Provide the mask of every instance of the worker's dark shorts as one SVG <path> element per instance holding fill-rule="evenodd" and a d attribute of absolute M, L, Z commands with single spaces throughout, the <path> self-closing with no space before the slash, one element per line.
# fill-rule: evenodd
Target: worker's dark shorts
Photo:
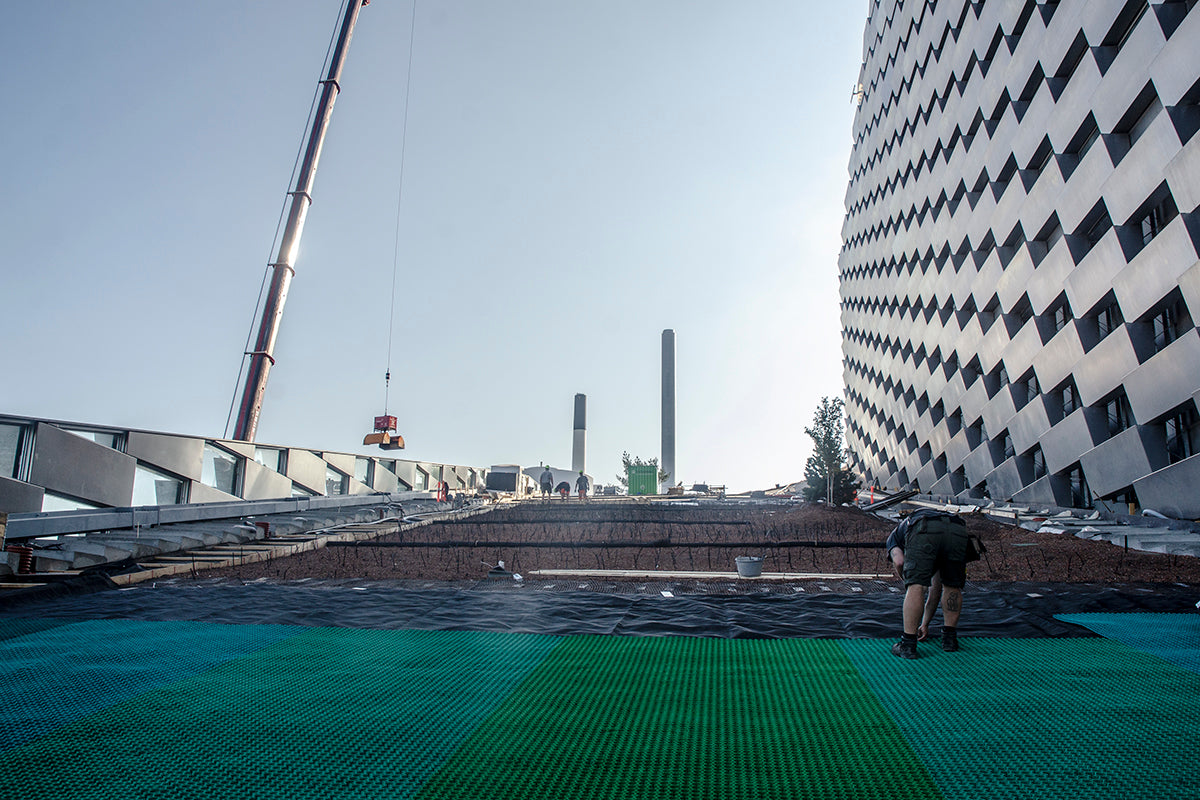
<path fill-rule="evenodd" d="M 965 585 L 966 554 L 968 539 L 965 530 L 960 533 L 951 531 L 921 531 L 909 532 L 904 551 L 904 563 L 903 576 L 905 586 L 916 584 L 929 587 L 934 573 L 940 572 L 943 585 L 952 588 L 961 588 Z"/>

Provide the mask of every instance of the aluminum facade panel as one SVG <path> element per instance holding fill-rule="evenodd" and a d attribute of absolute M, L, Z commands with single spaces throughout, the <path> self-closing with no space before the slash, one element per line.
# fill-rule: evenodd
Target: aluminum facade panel
<path fill-rule="evenodd" d="M 126 453 L 145 463 L 183 478 L 194 480 L 200 480 L 203 461 L 204 440 L 184 437 L 155 434 L 134 431 L 129 433 L 126 440 Z"/>
<path fill-rule="evenodd" d="M 135 458 L 45 423 L 39 423 L 36 428 L 34 452 L 29 482 L 50 492 L 76 498 L 98 506 L 129 506 L 132 500 L 135 469 Z"/>
<path fill-rule="evenodd" d="M 1179 339 L 1170 344 L 1135 370 L 1125 382 L 1127 396 L 1136 420 L 1150 422 L 1166 414 L 1178 405 L 1182 398 L 1188 398 L 1196 389 L 1197 375 L 1200 375 L 1200 331 L 1193 329 Z"/>
<path fill-rule="evenodd" d="M 255 500 L 291 497 L 292 491 L 292 482 L 285 476 L 248 458 L 243 464 L 244 473 L 243 482 L 243 497 L 248 500 Z M 200 502 L 193 499 L 192 502 Z"/>
<path fill-rule="evenodd" d="M 308 451 L 293 449 L 289 449 L 287 459 L 287 476 L 294 482 L 308 490 L 324 496 L 326 487 L 327 464 L 325 460 Z"/>
<path fill-rule="evenodd" d="M 1120 433 L 1083 455 L 1080 460 L 1088 480 L 1089 487 L 1101 497 L 1119 491 L 1152 472 L 1167 465 L 1164 442 L 1145 426 L 1135 426 Z"/>
<path fill-rule="evenodd" d="M 0 476 L 0 508 L 8 513 L 40 512 L 42 508 L 44 489 L 39 486 Z"/>
<path fill-rule="evenodd" d="M 1183 4 L 1151 6 L 1117 46 L 1125 0 L 1064 0 L 1031 8 L 1022 0 L 904 4 L 886 0 L 871 7 L 864 31 L 861 103 L 855 119 L 839 267 L 849 436 L 852 463 L 866 481 L 891 488 L 911 477 L 942 489 L 954 485 L 942 470 L 964 468 L 967 495 L 1039 497 L 1039 502 L 1068 502 L 1076 464 L 1098 495 L 1151 489 L 1166 464 L 1162 416 L 1200 394 L 1199 335 L 1193 322 L 1200 314 L 1200 136 L 1195 136 L 1196 86 L 1200 77 L 1200 10 Z M 1003 367 L 1010 381 L 1022 380 L 1032 365 L 1042 395 L 1017 409 L 1010 389 L 988 399 L 979 379 Z M 969 427 L 983 416 L 989 443 L 967 453 L 963 438 L 927 416 L 924 402 Z M 1106 434 L 1106 402 L 1126 396 L 1137 426 L 1097 445 Z M 993 448 L 1010 439 L 1019 455 L 1040 444 L 1048 474 L 1034 477 L 1034 462 L 1022 454 L 997 465 Z M 1171 344 L 1156 355 L 1154 316 L 1180 299 L 1184 305 L 1172 318 Z M 1068 78 L 1053 77 L 1080 35 L 1088 46 Z M 1062 387 L 1081 408 L 1063 417 Z M 985 75 L 973 62 L 993 50 Z M 935 50 L 949 24 L 956 32 Z M 1115 320 L 1104 310 L 1115 299 Z"/>
<path fill-rule="evenodd" d="M 1200 484 L 1200 455 L 1196 455 L 1139 479 L 1134 484 L 1134 489 L 1144 506 L 1167 515 L 1183 519 L 1200 519 L 1200 493 L 1195 490 Z"/>

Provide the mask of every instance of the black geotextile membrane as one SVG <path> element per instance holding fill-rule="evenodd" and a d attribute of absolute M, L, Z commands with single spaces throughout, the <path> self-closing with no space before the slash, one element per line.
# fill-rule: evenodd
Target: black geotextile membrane
<path fill-rule="evenodd" d="M 237 624 L 265 624 L 374 629 L 449 630 L 557 635 L 596 634 L 738 638 L 888 638 L 898 634 L 902 596 L 897 589 L 852 594 L 793 589 L 793 594 L 763 591 L 737 595 L 637 593 L 630 591 L 547 590 L 535 584 L 491 583 L 464 586 L 354 581 L 237 582 L 236 581 L 169 581 L 87 593 L 28 593 L 0 601 L 0 618 L 173 620 Z M 959 631 L 964 636 L 1042 637 L 1095 635 L 1085 628 L 1056 619 L 1054 615 L 1107 612 L 1196 612 L 1198 589 L 1182 585 L 1120 585 L 1007 583 L 967 585 Z"/>

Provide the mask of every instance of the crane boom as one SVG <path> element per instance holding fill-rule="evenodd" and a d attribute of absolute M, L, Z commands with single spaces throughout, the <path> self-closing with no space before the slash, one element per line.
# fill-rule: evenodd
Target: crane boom
<path fill-rule="evenodd" d="M 334 102 L 340 91 L 340 79 L 348 48 L 360 10 L 370 0 L 348 0 L 326 76 L 320 83 L 321 88 L 319 105 L 313 117 L 301 166 L 294 188 L 288 194 L 290 204 L 287 221 L 276 258 L 270 266 L 272 270 L 271 283 L 263 308 L 253 349 L 244 355 L 250 355 L 250 364 L 244 384 L 233 436 L 235 440 L 254 441 L 259 420 L 269 372 L 275 360 L 273 355 L 283 311 L 294 270 L 294 263 L 312 197 L 311 192 L 324 139 L 331 118 Z"/>

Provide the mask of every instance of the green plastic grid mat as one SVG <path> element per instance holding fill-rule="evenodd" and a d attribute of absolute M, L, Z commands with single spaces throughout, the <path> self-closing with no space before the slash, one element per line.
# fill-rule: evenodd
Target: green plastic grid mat
<path fill-rule="evenodd" d="M 149 622 L 97 620 L 79 622 L 12 619 L 0 621 L 0 698 L 0 752 L 44 735 L 68 723 L 161 686 L 189 677 L 230 659 L 256 651 L 280 639 L 296 635 L 298 629 L 282 626 L 233 626 L 185 622 Z"/>
<path fill-rule="evenodd" d="M 0 753 L 0 798 L 323 798 L 407 798 L 467 734 L 501 702 L 558 641 L 548 637 L 466 632 L 376 631 L 332 628 L 291 628 L 285 638 L 73 720 L 36 739 Z M 253 635 L 257 626 L 213 626 L 195 623 L 126 623 L 133 632 L 146 625 L 163 631 L 163 646 L 179 647 L 172 637 L 176 626 L 196 627 L 193 646 L 220 649 L 217 627 L 234 639 Z M 49 676 L 75 657 L 70 649 L 43 648 L 43 670 Z M 157 656 L 142 649 L 124 661 L 129 669 L 157 672 Z M 6 659 L 0 677 L 0 698 L 12 697 Z M 126 639 L 118 622 L 104 633 L 116 641 Z M 0 728 L 12 722 L 0 712 Z"/>
<path fill-rule="evenodd" d="M 1055 615 L 1058 620 L 1083 626 L 1104 637 L 1115 640 L 1134 648 L 1160 657 L 1188 670 L 1200 674 L 1200 615 L 1193 614 L 1139 613 L 1087 613 Z"/>
<path fill-rule="evenodd" d="M 880 642 L 859 640 L 841 642 L 845 652 L 888 710 L 946 798 L 1002 799 L 1147 798 L 1200 798 L 1200 764 L 1194 755 L 1200 736 L 1200 676 L 1158 658 L 1104 638 L 1014 639 L 973 638 L 961 640 L 962 650 L 945 654 L 935 645 L 922 645 L 917 661 L 895 659 Z"/>
<path fill-rule="evenodd" d="M 926 798 L 939 796 L 927 772 L 836 642 L 828 640 L 750 640 L 587 636 L 567 638 L 419 793 L 420 798 L 840 798 Z"/>
<path fill-rule="evenodd" d="M 1200 785 L 1194 742 L 1200 741 L 1200 676 L 1120 643 L 1100 638 L 1015 640 L 965 638 L 962 652 L 950 655 L 924 644 L 918 661 L 894 659 L 885 640 L 742 640 L 681 637 L 549 636 L 470 632 L 394 631 L 109 621 L 33 630 L 0 643 L 0 729 L 13 725 L 17 694 L 33 686 L 27 672 L 36 669 L 75 716 L 59 713 L 44 733 L 0 752 L 0 798 L 491 798 L 986 798 L 1196 798 Z M 92 638 L 136 644 L 123 660 L 126 689 L 90 706 L 77 699 L 103 646 Z M 212 663 L 173 667 L 168 653 L 201 649 Z M 14 647 L 27 650 L 26 676 L 14 683 L 9 657 Z M 99 692 L 111 679 L 93 674 Z"/>

